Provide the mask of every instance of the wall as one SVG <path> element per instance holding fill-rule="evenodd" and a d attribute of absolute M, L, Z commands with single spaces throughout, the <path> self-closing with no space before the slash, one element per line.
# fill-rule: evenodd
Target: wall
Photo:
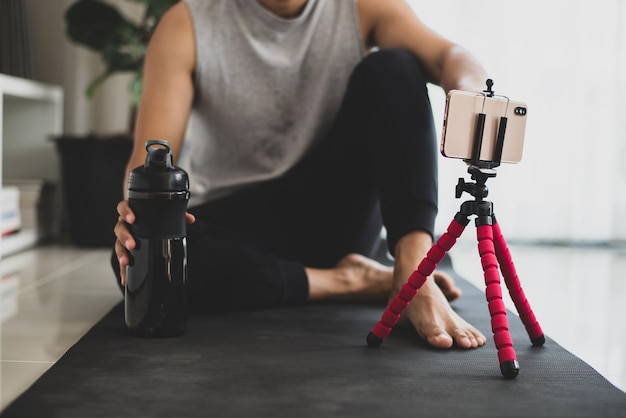
<path fill-rule="evenodd" d="M 497 178 L 489 180 L 490 196 L 507 239 L 522 240 L 571 241 L 626 241 L 626 189 L 626 108 L 622 99 L 626 94 L 626 7 L 622 1 L 554 0 L 548 2 L 537 0 L 519 2 L 496 0 L 442 0 L 437 2 L 415 0 L 410 3 L 421 18 L 439 33 L 469 48 L 487 68 L 497 93 L 528 103 L 529 113 L 523 161 L 519 165 L 500 166 Z M 437 229 L 442 232 L 462 201 L 453 199 L 457 177 L 468 177 L 463 162 L 441 158 L 440 213 Z M 440 127 L 444 97 L 440 89 L 433 88 L 431 96 Z"/>
<path fill-rule="evenodd" d="M 33 69 L 33 79 L 62 86 L 65 93 L 64 130 L 68 134 L 80 135 L 91 132 L 103 134 L 125 132 L 129 124 L 130 106 L 127 90 L 130 79 L 129 75 L 116 75 L 105 83 L 92 100 L 86 97 L 85 90 L 91 80 L 103 70 L 103 66 L 98 55 L 81 46 L 71 43 L 65 35 L 64 13 L 75 0 L 23 0 L 29 30 Z M 117 0 L 108 2 L 119 6 L 126 16 L 137 19 L 141 14 L 141 6 L 137 3 Z"/>

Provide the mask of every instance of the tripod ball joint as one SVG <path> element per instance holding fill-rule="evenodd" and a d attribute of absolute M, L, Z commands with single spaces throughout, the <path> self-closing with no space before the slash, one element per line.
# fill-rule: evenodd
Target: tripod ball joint
<path fill-rule="evenodd" d="M 459 178 L 456 188 L 455 193 L 456 198 L 460 198 L 465 191 L 477 199 L 485 199 L 488 195 L 488 187 L 483 183 L 466 182 L 463 178 Z"/>

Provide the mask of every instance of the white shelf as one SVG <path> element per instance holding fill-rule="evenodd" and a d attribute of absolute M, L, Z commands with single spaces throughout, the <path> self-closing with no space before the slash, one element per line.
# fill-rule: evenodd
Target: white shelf
<path fill-rule="evenodd" d="M 63 91 L 61 87 L 8 75 L 0 74 L 0 185 L 4 179 L 17 180 L 41 180 L 58 181 L 59 173 L 59 161 L 53 144 L 48 138 L 62 134 L 63 114 Z M 38 233 L 34 230 L 24 230 L 17 234 L 2 238 L 0 242 L 0 258 L 34 246 L 38 240 Z"/>
<path fill-rule="evenodd" d="M 25 79 L 4 74 L 0 74 L 0 90 L 3 95 L 9 95 L 19 98 L 32 100 L 40 102 L 48 102 L 56 104 L 62 104 L 63 100 L 63 91 L 61 87 L 35 81 Z"/>
<path fill-rule="evenodd" d="M 14 234 L 0 238 L 0 259 L 5 257 L 33 247 L 37 244 L 39 237 L 37 231 L 33 229 L 26 230 L 22 230 Z"/>

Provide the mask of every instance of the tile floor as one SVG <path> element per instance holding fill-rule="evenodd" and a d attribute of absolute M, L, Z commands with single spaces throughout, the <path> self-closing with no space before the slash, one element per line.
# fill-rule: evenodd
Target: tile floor
<path fill-rule="evenodd" d="M 57 360 L 112 307 L 123 299 L 112 277 L 108 262 L 110 254 L 109 250 L 95 250 L 56 246 L 45 246 L 8 257 L 0 262 L 2 277 L 0 294 L 1 330 L 0 408 L 3 408 L 28 387 Z"/>
<path fill-rule="evenodd" d="M 606 247 L 586 246 L 508 245 L 525 294 L 545 334 L 593 367 L 622 391 L 626 390 L 626 246 Z M 464 277 L 480 288 L 484 290 L 484 279 L 475 240 L 475 233 L 468 228 L 451 253 L 455 269 Z M 505 291 L 504 301 L 508 308 L 515 312 L 515 307 Z"/>
<path fill-rule="evenodd" d="M 1 283 L 0 294 L 1 343 L 0 410 L 26 389 L 114 305 L 121 301 L 121 295 L 112 278 L 109 267 L 109 251 L 104 249 L 85 249 L 54 245 L 41 247 L 8 257 L 0 262 Z M 511 245 L 511 251 L 526 294 L 546 334 L 594 367 L 620 389 L 626 391 L 626 292 L 626 248 L 562 247 Z M 483 289 L 482 271 L 473 239 L 464 235 L 453 249 L 452 254 L 456 270 Z"/>

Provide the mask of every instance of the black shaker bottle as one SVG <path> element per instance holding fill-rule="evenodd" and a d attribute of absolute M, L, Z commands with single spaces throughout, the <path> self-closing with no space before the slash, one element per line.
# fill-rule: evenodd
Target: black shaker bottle
<path fill-rule="evenodd" d="M 131 252 L 131 262 L 127 269 L 125 293 L 125 319 L 127 327 L 132 334 L 145 337 L 170 337 L 180 335 L 186 331 L 187 323 L 187 308 L 185 287 L 187 279 L 186 226 L 185 216 L 189 195 L 189 182 L 187 172 L 173 165 L 169 142 L 159 140 L 152 140 L 146 142 L 146 154 L 145 164 L 134 169 L 130 174 L 128 182 L 128 192 L 129 204 L 135 215 L 136 221 L 129 227 L 137 245 Z"/>

